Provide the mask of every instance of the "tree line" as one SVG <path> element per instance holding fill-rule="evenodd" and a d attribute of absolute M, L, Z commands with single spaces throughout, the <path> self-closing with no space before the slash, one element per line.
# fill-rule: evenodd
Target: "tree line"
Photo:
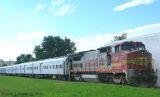
<path fill-rule="evenodd" d="M 72 53 L 76 51 L 75 43 L 68 38 L 66 36 L 63 40 L 60 36 L 46 36 L 45 38 L 44 36 L 42 43 L 40 45 L 36 45 L 34 48 L 33 52 L 35 56 L 34 58 L 31 54 L 22 54 L 17 57 L 16 64 L 20 64 L 20 63 L 32 61 L 44 59 L 50 58 L 63 56 L 69 53 Z"/>
<path fill-rule="evenodd" d="M 59 36 L 45 36 L 43 39 L 43 40 L 40 45 L 36 45 L 34 48 L 33 52 L 35 56 L 34 58 L 32 55 L 33 54 L 22 54 L 17 57 L 16 64 L 18 64 L 26 62 L 39 60 L 44 59 L 56 57 L 64 56 L 70 53 L 71 53 L 75 52 L 77 48 L 76 49 L 75 43 L 76 42 L 74 42 L 70 39 L 66 37 L 64 39 Z M 112 42 L 125 39 L 127 38 L 127 34 L 125 33 L 122 34 L 118 36 L 114 36 L 114 40 L 113 38 Z"/>

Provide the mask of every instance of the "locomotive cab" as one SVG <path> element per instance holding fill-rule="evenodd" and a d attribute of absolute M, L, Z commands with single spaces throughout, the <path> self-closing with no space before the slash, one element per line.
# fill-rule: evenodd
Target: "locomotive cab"
<path fill-rule="evenodd" d="M 150 53 L 145 49 L 145 45 L 143 43 L 139 42 L 125 42 L 119 45 L 121 49 L 120 49 L 121 54 L 120 59 L 121 57 L 121 63 L 122 61 L 121 66 L 122 64 L 125 68 L 126 79 L 128 80 L 128 83 L 133 83 L 137 85 L 144 84 L 148 86 L 154 86 L 152 85 L 156 83 L 154 82 L 153 82 L 155 78 L 154 75 L 152 64 L 152 57 Z"/>

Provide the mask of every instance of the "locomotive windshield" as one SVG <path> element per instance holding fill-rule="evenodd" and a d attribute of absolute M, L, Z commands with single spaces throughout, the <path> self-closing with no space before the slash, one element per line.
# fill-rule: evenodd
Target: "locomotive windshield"
<path fill-rule="evenodd" d="M 145 46 L 143 45 L 137 45 L 136 48 L 136 50 L 145 50 Z"/>
<path fill-rule="evenodd" d="M 132 45 L 122 45 L 122 50 L 127 51 L 131 51 L 135 49 L 136 48 Z"/>
<path fill-rule="evenodd" d="M 143 45 L 122 45 L 122 50 L 127 51 L 140 50 L 145 50 L 145 46 Z"/>

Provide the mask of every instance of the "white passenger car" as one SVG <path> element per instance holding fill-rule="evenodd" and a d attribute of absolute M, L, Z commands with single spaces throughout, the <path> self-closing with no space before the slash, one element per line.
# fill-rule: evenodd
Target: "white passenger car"
<path fill-rule="evenodd" d="M 24 63 L 13 65 L 8 66 L 0 67 L 0 73 L 3 74 L 19 75 L 24 76 L 31 76 L 46 77 L 53 77 L 57 78 L 58 76 L 58 79 L 64 77 L 68 75 L 66 72 L 67 71 L 69 71 L 65 69 L 66 65 L 66 57 L 59 57 L 57 58 L 52 58 L 38 61 L 32 62 Z"/>
<path fill-rule="evenodd" d="M 65 65 L 65 62 L 66 58 L 64 57 L 60 58 L 48 59 L 40 62 L 38 63 L 42 66 L 40 67 L 41 71 L 40 74 L 49 74 L 60 75 L 64 75 L 64 73 L 65 67 L 64 69 Z"/>

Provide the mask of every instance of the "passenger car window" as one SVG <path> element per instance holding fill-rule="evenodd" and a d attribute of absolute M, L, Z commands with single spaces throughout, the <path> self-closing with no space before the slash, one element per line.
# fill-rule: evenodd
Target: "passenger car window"
<path fill-rule="evenodd" d="M 58 68 L 58 65 L 56 65 L 56 68 Z"/>

